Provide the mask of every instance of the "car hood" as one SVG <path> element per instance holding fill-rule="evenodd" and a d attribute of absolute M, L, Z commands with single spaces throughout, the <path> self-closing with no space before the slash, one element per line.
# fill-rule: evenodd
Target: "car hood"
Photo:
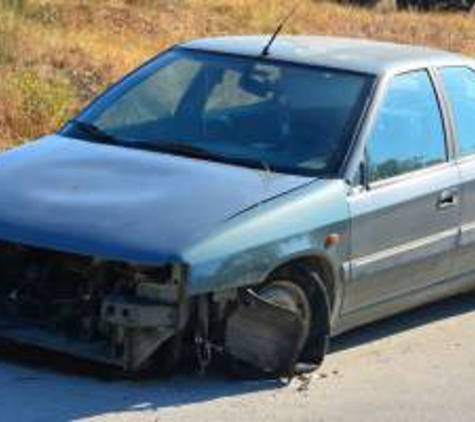
<path fill-rule="evenodd" d="M 0 155 L 0 238 L 30 245 L 90 255 L 148 263 L 157 263 L 169 260 L 179 260 L 184 250 L 204 237 L 218 225 L 250 207 L 308 183 L 312 179 L 288 175 L 266 174 L 261 171 L 195 159 L 101 144 L 55 136 L 49 136 Z"/>

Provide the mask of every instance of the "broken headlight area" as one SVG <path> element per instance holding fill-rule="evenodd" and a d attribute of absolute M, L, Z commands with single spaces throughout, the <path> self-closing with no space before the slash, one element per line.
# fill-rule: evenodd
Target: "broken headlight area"
<path fill-rule="evenodd" d="M 123 367 L 127 371 L 140 371 L 160 347 L 184 327 L 187 320 L 187 301 L 185 295 L 186 269 L 183 265 L 172 264 L 161 267 L 153 267 L 101 260 L 95 258 L 1 242 L 0 247 L 0 335 L 10 339 L 68 353 L 74 355 Z"/>

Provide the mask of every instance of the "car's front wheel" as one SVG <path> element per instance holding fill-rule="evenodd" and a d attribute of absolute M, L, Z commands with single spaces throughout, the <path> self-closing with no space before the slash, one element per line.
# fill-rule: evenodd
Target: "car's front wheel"
<path fill-rule="evenodd" d="M 230 353 L 236 358 L 238 364 L 233 364 L 233 373 L 243 373 L 247 376 L 254 371 L 269 375 L 292 375 L 298 372 L 308 371 L 316 369 L 322 361 L 326 349 L 328 334 L 328 315 L 329 309 L 323 285 L 317 275 L 293 269 L 276 273 L 264 284 L 254 289 L 243 306 L 228 321 L 227 346 Z"/>

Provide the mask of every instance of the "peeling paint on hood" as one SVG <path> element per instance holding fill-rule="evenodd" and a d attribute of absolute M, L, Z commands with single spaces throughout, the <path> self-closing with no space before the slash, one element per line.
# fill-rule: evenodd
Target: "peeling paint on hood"
<path fill-rule="evenodd" d="M 264 175 L 261 171 L 190 158 L 100 144 L 52 135 L 0 155 L 0 238 L 26 244 L 77 253 L 144 263 L 157 263 L 169 260 L 179 260 L 183 250 L 204 237 L 221 223 L 247 208 L 308 183 L 311 179 L 306 177 L 277 174 Z"/>

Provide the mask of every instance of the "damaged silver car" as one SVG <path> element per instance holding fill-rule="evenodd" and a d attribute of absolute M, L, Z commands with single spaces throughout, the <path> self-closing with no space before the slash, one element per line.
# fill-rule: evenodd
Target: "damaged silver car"
<path fill-rule="evenodd" d="M 173 369 L 185 355 L 191 355 L 202 370 L 217 359 L 238 370 L 246 368 L 277 376 L 315 369 L 322 361 L 330 338 L 356 326 L 473 287 L 475 175 L 469 153 L 459 143 L 475 134 L 460 123 L 475 111 L 473 63 L 458 56 L 428 49 L 367 41 L 325 37 L 280 37 L 263 52 L 268 37 L 247 36 L 202 39 L 166 50 L 110 88 L 58 132 L 0 155 L 0 335 L 6 338 L 114 365 L 134 374 L 148 368 Z"/>

